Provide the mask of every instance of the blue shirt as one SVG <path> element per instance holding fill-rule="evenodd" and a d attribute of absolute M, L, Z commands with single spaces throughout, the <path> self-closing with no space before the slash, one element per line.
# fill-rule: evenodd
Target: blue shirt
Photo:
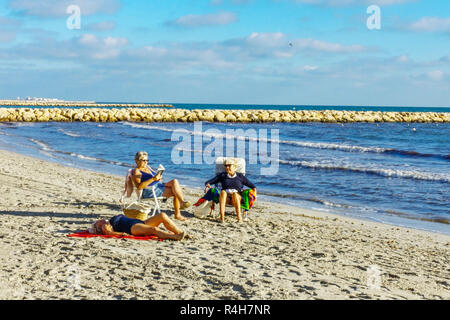
<path fill-rule="evenodd" d="M 206 184 L 204 185 L 210 184 L 214 184 L 221 183 L 222 187 L 223 190 L 230 189 L 235 189 L 239 191 L 240 193 L 243 189 L 243 186 L 246 186 L 252 189 L 255 189 L 256 187 L 253 183 L 248 180 L 242 173 L 236 172 L 234 177 L 230 178 L 227 173 L 224 172 L 219 174 L 213 178 L 204 183 Z"/>

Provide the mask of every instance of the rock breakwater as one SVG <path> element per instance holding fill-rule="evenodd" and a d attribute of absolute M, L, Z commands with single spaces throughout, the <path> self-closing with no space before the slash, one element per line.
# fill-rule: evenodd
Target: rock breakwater
<path fill-rule="evenodd" d="M 317 122 L 337 123 L 358 122 L 411 122 L 450 123 L 450 113 L 432 112 L 392 112 L 370 111 L 305 110 L 291 111 L 269 110 L 210 110 L 198 109 L 194 110 L 167 108 L 134 108 L 31 108 L 0 108 L 0 122 L 36 122 L 63 121 L 70 122 L 81 121 L 104 122 L 130 121 L 143 122 L 193 122 L 197 121 L 220 122 Z"/>

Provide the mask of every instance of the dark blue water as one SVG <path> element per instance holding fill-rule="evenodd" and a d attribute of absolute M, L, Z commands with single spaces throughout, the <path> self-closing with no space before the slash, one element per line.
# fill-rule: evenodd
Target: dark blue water
<path fill-rule="evenodd" d="M 149 151 L 151 165 L 155 167 L 162 163 L 166 168 L 165 180 L 177 177 L 183 185 L 202 188 L 205 181 L 214 175 L 214 166 L 211 159 L 221 155 L 245 157 L 247 162 L 246 173 L 249 179 L 257 185 L 260 195 L 267 200 L 276 201 L 370 220 L 450 234 L 450 124 L 402 123 L 358 123 L 338 124 L 316 123 L 278 123 L 256 124 L 222 123 L 202 123 L 201 131 L 195 129 L 198 123 L 0 123 L 0 148 L 59 162 L 64 164 L 123 176 L 127 169 L 134 165 L 133 157 L 137 150 Z M 244 145 L 244 150 L 238 150 L 238 144 Z"/>

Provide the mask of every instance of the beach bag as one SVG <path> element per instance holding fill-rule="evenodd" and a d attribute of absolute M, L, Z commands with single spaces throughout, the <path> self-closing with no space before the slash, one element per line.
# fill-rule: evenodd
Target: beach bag
<path fill-rule="evenodd" d="M 149 214 L 151 210 L 150 206 L 140 202 L 133 202 L 133 203 L 123 206 L 122 210 L 125 216 L 134 219 L 142 220 L 143 221 L 147 219 Z"/>

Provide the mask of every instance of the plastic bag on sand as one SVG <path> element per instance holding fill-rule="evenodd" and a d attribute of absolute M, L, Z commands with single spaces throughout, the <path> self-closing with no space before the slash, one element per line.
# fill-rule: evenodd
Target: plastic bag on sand
<path fill-rule="evenodd" d="M 198 218 L 203 218 L 207 216 L 210 213 L 212 204 L 213 204 L 213 201 L 206 201 L 201 204 L 195 209 L 194 216 Z"/>

